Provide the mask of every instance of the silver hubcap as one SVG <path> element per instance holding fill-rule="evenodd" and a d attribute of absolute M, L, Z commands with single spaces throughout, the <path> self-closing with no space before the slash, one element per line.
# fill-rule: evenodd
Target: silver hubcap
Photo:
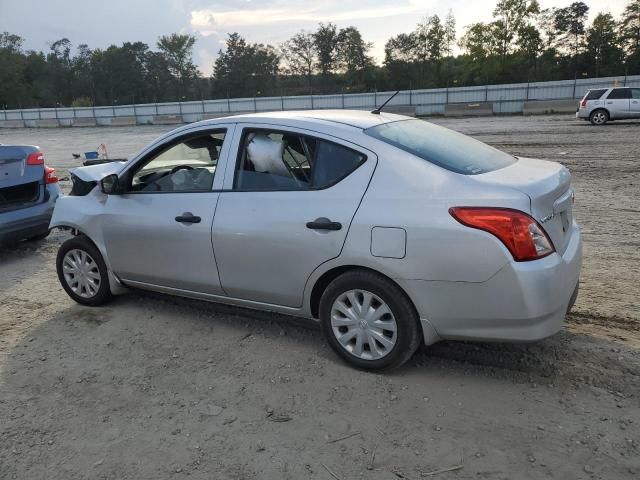
<path fill-rule="evenodd" d="M 594 114 L 593 118 L 594 122 L 594 123 L 601 124 L 605 122 L 605 117 L 604 113 L 599 112 L 599 113 Z"/>
<path fill-rule="evenodd" d="M 342 294 L 334 301 L 331 311 L 331 323 L 333 334 L 343 348 L 356 357 L 366 360 L 375 360 L 384 357 L 391 352 L 397 341 L 397 324 L 389 306 L 381 299 L 373 293 L 363 290 L 351 290 Z"/>
<path fill-rule="evenodd" d="M 96 295 L 100 287 L 101 279 L 99 270 L 97 264 L 94 260 L 87 252 L 77 249 L 73 249 L 66 253 L 63 259 L 62 265 L 64 277 L 67 284 L 73 292 L 82 297 L 86 298 L 90 298 Z"/>

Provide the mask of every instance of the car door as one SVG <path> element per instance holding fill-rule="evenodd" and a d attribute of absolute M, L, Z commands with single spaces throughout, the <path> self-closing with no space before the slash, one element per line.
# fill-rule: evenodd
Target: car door
<path fill-rule="evenodd" d="M 629 90 L 631 90 L 630 108 L 630 117 L 636 118 L 640 118 L 640 88 L 633 88 Z"/>
<path fill-rule="evenodd" d="M 288 127 L 268 127 L 256 125 L 237 126 L 233 150 L 238 152 L 235 168 L 230 163 L 225 176 L 225 189 L 220 196 L 214 219 L 213 242 L 223 290 L 231 297 L 272 304 L 294 307 L 301 306 L 306 281 L 318 266 L 340 254 L 352 219 L 366 190 L 377 161 L 375 154 L 361 147 L 326 136 Z"/>
<path fill-rule="evenodd" d="M 630 115 L 630 88 L 613 88 L 607 97 L 605 104 L 610 114 L 610 118 L 617 119 L 628 118 Z"/>
<path fill-rule="evenodd" d="M 120 176 L 122 194 L 108 196 L 105 207 L 104 240 L 112 270 L 126 283 L 139 283 L 209 294 L 222 294 L 211 241 L 211 229 L 215 210 L 223 180 L 223 171 L 233 134 L 233 124 L 220 128 L 200 129 L 180 136 L 157 147 Z"/>

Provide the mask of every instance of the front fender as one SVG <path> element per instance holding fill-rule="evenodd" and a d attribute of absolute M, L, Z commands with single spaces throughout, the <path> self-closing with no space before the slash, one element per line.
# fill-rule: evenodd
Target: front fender
<path fill-rule="evenodd" d="M 57 228 L 70 229 L 76 233 L 87 236 L 99 250 L 107 267 L 111 292 L 115 295 L 124 293 L 126 289 L 111 269 L 109 258 L 103 239 L 102 223 L 106 196 L 96 189 L 86 196 L 65 196 L 57 199 L 49 227 L 50 229 Z"/>

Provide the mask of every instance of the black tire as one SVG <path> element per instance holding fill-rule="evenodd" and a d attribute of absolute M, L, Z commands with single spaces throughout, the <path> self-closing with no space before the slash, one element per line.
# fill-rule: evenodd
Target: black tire
<path fill-rule="evenodd" d="M 107 267 L 99 251 L 89 238 L 83 235 L 79 235 L 65 241 L 60 247 L 57 254 L 56 263 L 56 267 L 59 280 L 66 293 L 75 301 L 80 304 L 88 306 L 98 306 L 103 304 L 110 300 L 112 296 L 110 288 Z M 74 249 L 84 251 L 94 260 L 100 276 L 100 284 L 95 294 L 90 297 L 84 297 L 74 292 L 65 278 L 63 271 L 63 261 L 65 256 L 69 251 Z"/>
<path fill-rule="evenodd" d="M 599 126 L 606 124 L 610 119 L 608 111 L 603 109 L 595 109 L 590 115 L 589 119 L 592 125 Z"/>
<path fill-rule="evenodd" d="M 363 270 L 353 270 L 339 276 L 328 285 L 321 298 L 319 308 L 319 315 L 324 336 L 337 355 L 354 367 L 367 370 L 390 370 L 401 366 L 413 356 L 421 343 L 421 330 L 417 313 L 412 303 L 404 292 L 395 284 L 385 277 L 374 272 Z M 335 300 L 344 293 L 356 289 L 365 290 L 374 294 L 386 303 L 390 309 L 396 322 L 397 328 L 397 336 L 396 343 L 388 354 L 382 358 L 371 360 L 359 358 L 345 349 L 336 338 L 331 323 L 331 310 Z"/>

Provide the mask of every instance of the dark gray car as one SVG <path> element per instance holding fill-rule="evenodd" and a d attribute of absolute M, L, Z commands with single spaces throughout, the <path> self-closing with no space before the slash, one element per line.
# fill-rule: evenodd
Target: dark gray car
<path fill-rule="evenodd" d="M 26 239 L 43 239 L 49 234 L 49 223 L 52 215 L 55 202 L 61 194 L 57 176 L 54 169 L 45 165 L 43 153 L 36 146 L 18 146 L 0 145 L 0 245 L 15 242 Z"/>

